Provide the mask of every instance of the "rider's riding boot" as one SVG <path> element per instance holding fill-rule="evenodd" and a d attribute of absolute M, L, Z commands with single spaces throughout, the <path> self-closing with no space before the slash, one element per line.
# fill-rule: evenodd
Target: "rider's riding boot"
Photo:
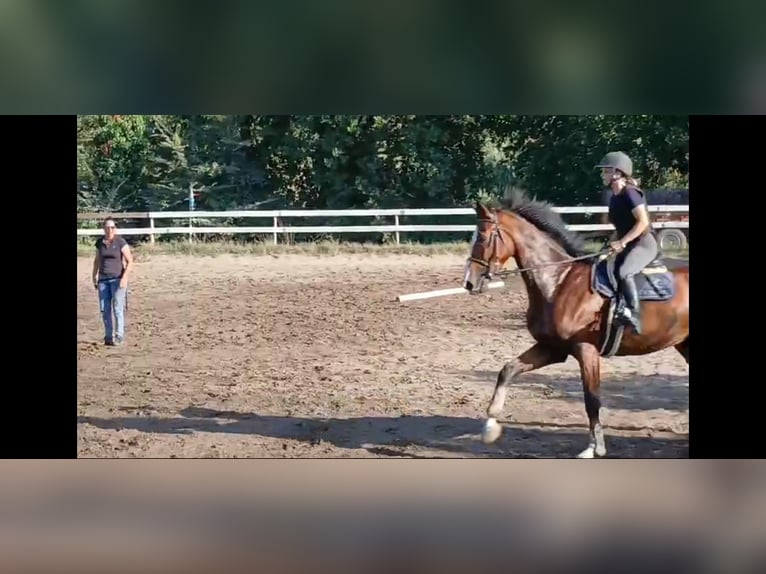
<path fill-rule="evenodd" d="M 641 334 L 641 329 L 639 300 L 637 288 L 635 282 L 634 276 L 628 276 L 623 279 L 622 284 L 623 305 L 622 306 L 622 318 L 628 323 L 634 327 L 636 333 Z"/>

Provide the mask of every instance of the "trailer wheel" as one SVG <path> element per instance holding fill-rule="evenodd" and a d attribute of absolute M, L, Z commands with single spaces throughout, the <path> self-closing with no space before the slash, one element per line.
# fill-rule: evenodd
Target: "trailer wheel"
<path fill-rule="evenodd" d="M 688 245 L 687 239 L 683 232 L 679 229 L 661 229 L 657 235 L 659 247 L 663 251 L 676 251 L 685 249 Z"/>

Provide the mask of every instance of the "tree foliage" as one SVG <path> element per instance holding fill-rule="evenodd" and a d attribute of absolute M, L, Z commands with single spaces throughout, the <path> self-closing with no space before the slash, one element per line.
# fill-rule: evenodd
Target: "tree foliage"
<path fill-rule="evenodd" d="M 191 190 L 197 210 L 248 209 L 269 202 L 268 208 L 284 207 L 301 208 L 443 207 L 468 205 L 474 199 L 495 194 L 507 183 L 514 183 L 560 206 L 599 202 L 601 187 L 595 164 L 608 150 L 621 149 L 632 157 L 636 173 L 645 188 L 688 186 L 688 117 L 669 116 L 360 116 L 156 115 L 152 116 L 83 116 L 78 119 L 78 207 L 82 210 L 186 210 Z"/>
<path fill-rule="evenodd" d="M 688 139 L 688 117 L 666 116 L 504 116 L 494 120 L 494 132 L 502 137 L 506 154 L 513 159 L 514 172 L 527 189 L 539 197 L 560 205 L 598 203 L 601 189 L 600 176 L 594 166 L 608 151 L 619 150 L 626 152 L 633 159 L 634 173 L 645 189 L 672 186 L 687 187 L 689 154 Z"/>

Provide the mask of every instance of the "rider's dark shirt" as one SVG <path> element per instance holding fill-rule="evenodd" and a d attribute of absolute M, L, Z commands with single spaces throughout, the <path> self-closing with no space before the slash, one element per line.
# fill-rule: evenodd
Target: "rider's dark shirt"
<path fill-rule="evenodd" d="M 635 225 L 636 219 L 632 212 L 635 207 L 646 203 L 642 192 L 631 186 L 627 186 L 618 194 L 612 194 L 609 203 L 609 220 L 614 226 L 620 238 L 624 237 Z"/>

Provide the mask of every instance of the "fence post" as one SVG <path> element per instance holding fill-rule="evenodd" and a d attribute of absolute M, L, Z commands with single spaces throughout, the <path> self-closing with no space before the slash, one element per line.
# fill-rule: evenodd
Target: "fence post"
<path fill-rule="evenodd" d="M 155 225 L 154 218 L 150 217 L 149 222 L 150 228 L 152 231 L 150 234 L 150 244 L 154 244 L 155 242 L 155 236 L 153 232 Z"/>
<path fill-rule="evenodd" d="M 400 243 L 400 233 L 398 229 L 399 225 L 399 215 L 395 213 L 395 227 L 397 228 L 395 232 L 395 241 L 398 246 Z"/>
<path fill-rule="evenodd" d="M 192 218 L 190 214 L 189 219 L 189 224 L 188 226 L 189 230 L 188 241 L 190 244 L 193 242 L 192 223 Z"/>
<path fill-rule="evenodd" d="M 278 235 L 277 231 L 278 223 L 278 217 L 274 215 L 273 220 L 273 225 L 274 229 L 273 234 L 273 244 L 276 245 L 278 244 Z"/>

